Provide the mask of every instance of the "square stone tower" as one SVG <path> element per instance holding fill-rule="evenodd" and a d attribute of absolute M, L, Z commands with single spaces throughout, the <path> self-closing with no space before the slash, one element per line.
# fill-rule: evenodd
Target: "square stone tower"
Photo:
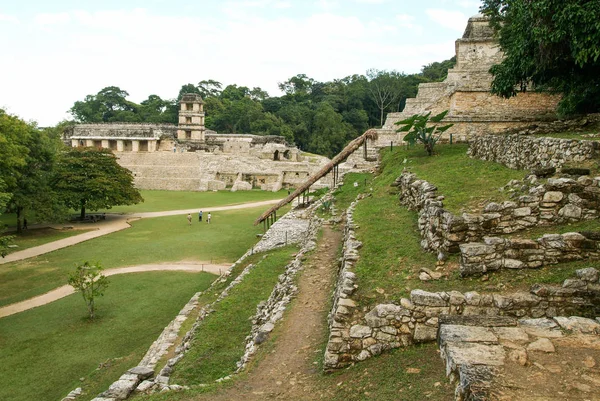
<path fill-rule="evenodd" d="M 177 132 L 177 138 L 181 140 L 192 140 L 205 141 L 205 114 L 203 108 L 203 101 L 200 95 L 194 94 L 184 94 L 180 102 L 179 121 Z"/>

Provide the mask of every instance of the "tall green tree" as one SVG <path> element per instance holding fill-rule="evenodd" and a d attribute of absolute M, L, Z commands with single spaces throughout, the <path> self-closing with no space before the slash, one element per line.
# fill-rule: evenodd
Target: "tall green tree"
<path fill-rule="evenodd" d="M 558 110 L 563 114 L 594 112 L 600 111 L 600 2 L 595 0 L 484 0 L 480 11 L 491 18 L 491 24 L 497 33 L 500 46 L 505 55 L 504 61 L 490 69 L 494 77 L 491 89 L 493 93 L 505 97 L 515 96 L 518 91 L 532 90 L 544 90 L 563 94 Z"/>
<path fill-rule="evenodd" d="M 144 200 L 133 184 L 133 177 L 130 171 L 120 166 L 117 162 L 116 157 L 110 150 L 82 147 L 80 148 L 71 148 L 63 152 L 59 157 L 54 178 L 54 187 L 60 195 L 62 202 L 71 209 L 80 210 L 80 220 L 85 218 L 86 209 L 93 210 L 115 206 L 136 204 Z"/>
<path fill-rule="evenodd" d="M 380 113 L 379 126 L 383 126 L 384 117 L 386 111 L 397 111 L 394 106 L 396 106 L 401 95 L 401 78 L 404 76 L 394 71 L 386 71 L 373 69 L 367 70 L 367 76 L 369 80 L 369 84 L 368 89 L 373 100 L 376 104 Z"/>
<path fill-rule="evenodd" d="M 134 103 L 127 100 L 128 92 L 115 86 L 102 88 L 96 95 L 89 95 L 85 97 L 84 101 L 76 101 L 70 112 L 76 121 L 86 123 L 109 122 L 137 122 L 142 121 L 137 113 L 139 106 Z"/>
<path fill-rule="evenodd" d="M 66 209 L 62 207 L 57 194 L 52 185 L 52 179 L 57 155 L 63 147 L 58 130 L 48 129 L 40 130 L 32 126 L 29 135 L 23 139 L 29 151 L 25 156 L 25 165 L 19 170 L 19 177 L 15 185 L 11 190 L 11 197 L 7 204 L 7 211 L 15 213 L 17 233 L 21 232 L 23 221 L 26 217 L 33 218 L 39 222 L 55 221 L 65 216 Z"/>

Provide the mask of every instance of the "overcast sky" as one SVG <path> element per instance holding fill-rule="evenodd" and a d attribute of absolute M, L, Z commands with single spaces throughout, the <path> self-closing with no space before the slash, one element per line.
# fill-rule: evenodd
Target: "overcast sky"
<path fill-rule="evenodd" d="M 370 68 L 393 70 L 408 73 L 419 72 L 423 65 L 454 56 L 454 41 L 462 35 L 468 18 L 478 12 L 480 0 L 220 0 L 102 0 L 30 0 L 24 1 L 0 0 L 0 107 L 24 119 L 37 121 L 41 126 L 48 126 L 71 117 L 68 110 L 75 102 L 108 86 L 118 86 L 130 94 L 129 99 L 139 103 L 153 93 L 166 99 L 175 98 L 183 84 L 213 79 L 222 83 L 261 88 L 273 96 L 281 96 L 277 84 L 301 72 L 318 81 L 326 81 L 354 74 L 363 74 Z"/>

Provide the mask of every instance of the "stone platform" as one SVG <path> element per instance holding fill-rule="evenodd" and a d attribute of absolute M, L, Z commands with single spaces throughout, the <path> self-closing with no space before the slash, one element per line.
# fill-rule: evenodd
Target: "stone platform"
<path fill-rule="evenodd" d="M 581 400 L 600 400 L 600 323 L 598 319 L 594 320 L 580 317 L 562 317 L 518 320 L 506 317 L 447 316 L 441 317 L 438 340 L 442 357 L 445 361 L 447 374 L 453 382 L 457 383 L 455 400 L 466 401 L 500 400 L 504 401 Z"/>

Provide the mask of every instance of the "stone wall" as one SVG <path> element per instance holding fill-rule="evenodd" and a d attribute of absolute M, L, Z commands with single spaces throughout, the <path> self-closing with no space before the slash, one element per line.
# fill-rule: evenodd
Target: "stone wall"
<path fill-rule="evenodd" d="M 565 163 L 574 162 L 580 162 L 598 157 L 599 142 L 594 141 L 552 138 L 546 137 L 537 137 L 514 134 L 512 135 L 488 135 L 473 138 L 469 145 L 468 155 L 473 158 L 497 162 L 513 169 L 532 169 L 542 167 L 562 167 Z"/>
<path fill-rule="evenodd" d="M 138 138 L 159 139 L 163 137 L 173 138 L 176 134 L 177 126 L 172 124 L 129 123 L 97 123 L 93 124 L 77 124 L 67 129 L 64 134 L 65 141 L 73 137 L 79 139 L 127 139 Z"/>
<path fill-rule="evenodd" d="M 333 299 L 333 305 L 329 317 L 329 327 L 330 333 L 324 357 L 324 370 L 330 370 L 344 367 L 353 363 L 365 360 L 386 350 L 410 345 L 419 342 L 434 341 L 437 335 L 440 316 L 453 315 L 478 316 L 549 317 L 561 315 L 582 315 L 597 316 L 600 312 L 600 284 L 598 271 L 592 268 L 577 270 L 577 279 L 566 279 L 562 287 L 542 284 L 533 285 L 529 292 L 518 292 L 506 295 L 451 291 L 434 293 L 418 290 L 411 291 L 410 298 L 402 298 L 398 304 L 379 304 L 365 314 L 352 296 L 357 288 L 354 267 L 360 256 L 359 251 L 362 245 L 356 238 L 353 214 L 357 200 L 348 208 L 342 260 Z"/>
<path fill-rule="evenodd" d="M 563 234 L 547 234 L 535 240 L 523 239 L 508 239 L 497 237 L 485 237 L 483 243 L 469 243 L 460 245 L 460 272 L 462 276 L 480 274 L 501 269 L 512 269 L 535 268 L 565 262 L 587 259 L 592 259 L 596 260 L 600 258 L 600 232 L 588 232 L 578 233 L 572 232 Z"/>
<path fill-rule="evenodd" d="M 204 191 L 231 188 L 237 180 L 246 182 L 253 188 L 259 188 L 265 190 L 278 190 L 282 187 L 296 187 L 304 183 L 307 177 L 318 171 L 328 162 L 327 158 L 319 156 L 308 158 L 304 162 L 282 161 L 275 161 L 250 155 L 234 154 L 219 154 L 203 152 L 170 152 L 138 153 L 129 152 L 118 154 L 118 163 L 133 172 L 136 187 L 142 189 Z M 328 176 L 316 183 L 316 188 L 328 185 L 332 177 Z M 235 177 L 232 182 L 222 177 Z M 248 188 L 238 184 L 235 188 L 240 189 Z M 276 177 L 271 180 L 270 176 Z"/>
<path fill-rule="evenodd" d="M 549 178 L 545 184 L 535 185 L 539 181 L 534 177 L 527 181 L 514 183 L 527 194 L 519 196 L 516 200 L 499 203 L 491 202 L 484 207 L 481 214 L 464 213 L 460 216 L 454 215 L 443 208 L 443 197 L 437 194 L 437 188 L 428 182 L 417 178 L 415 174 L 405 171 L 395 182 L 400 192 L 400 202 L 410 209 L 419 212 L 418 225 L 422 240 L 421 245 L 425 250 L 449 252 L 454 253 L 459 251 L 458 246 L 463 243 L 481 241 L 484 236 L 513 233 L 538 225 L 548 225 L 594 219 L 599 216 L 600 204 L 600 177 L 591 178 L 587 176 L 581 176 L 577 180 L 569 178 Z"/>

